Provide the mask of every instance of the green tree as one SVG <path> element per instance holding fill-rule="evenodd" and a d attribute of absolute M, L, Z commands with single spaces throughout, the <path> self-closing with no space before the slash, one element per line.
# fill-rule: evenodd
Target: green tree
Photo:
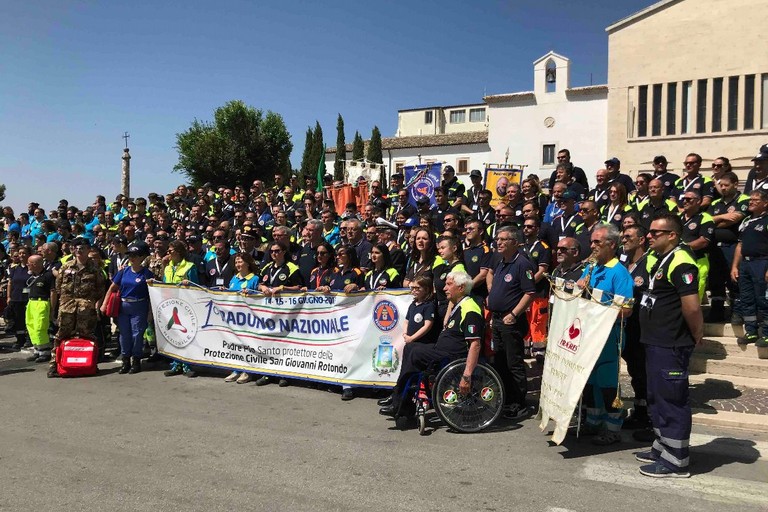
<path fill-rule="evenodd" d="M 324 162 L 325 154 L 325 149 L 322 129 L 318 121 L 316 121 L 316 125 L 313 132 L 312 155 L 312 165 L 305 174 L 305 177 L 309 176 L 313 177 L 317 176 L 317 172 L 322 160 Z"/>
<path fill-rule="evenodd" d="M 364 142 L 358 131 L 356 131 L 355 136 L 353 141 L 352 154 L 352 160 L 357 161 L 361 161 L 364 157 Z"/>
<path fill-rule="evenodd" d="M 0 202 L 4 201 L 6 196 L 5 194 L 6 190 L 6 186 L 4 184 L 0 184 Z"/>
<path fill-rule="evenodd" d="M 312 128 L 308 127 L 306 134 L 305 145 L 302 157 L 300 169 L 300 175 L 305 176 L 310 172 L 311 164 L 313 160 L 313 142 L 314 136 Z"/>
<path fill-rule="evenodd" d="M 367 155 L 367 160 L 371 162 L 382 164 L 383 162 L 382 145 L 381 134 L 378 127 L 374 126 L 368 148 Z M 383 165 L 380 169 L 379 179 L 382 183 L 386 183 Z"/>
<path fill-rule="evenodd" d="M 334 165 L 334 180 L 344 180 L 344 161 L 346 158 L 346 147 L 344 131 L 344 122 L 340 112 L 337 121 L 337 132 L 336 151 Z"/>
<path fill-rule="evenodd" d="M 265 116 L 264 111 L 248 106 L 240 100 L 233 100 L 215 110 L 213 123 L 194 119 L 189 129 L 176 135 L 176 147 L 179 159 L 173 170 L 185 175 L 193 186 L 199 186 L 206 182 L 248 185 L 256 178 L 271 182 L 275 172 L 286 172 L 290 167 L 289 157 L 293 146 L 281 115 L 268 111 Z"/>

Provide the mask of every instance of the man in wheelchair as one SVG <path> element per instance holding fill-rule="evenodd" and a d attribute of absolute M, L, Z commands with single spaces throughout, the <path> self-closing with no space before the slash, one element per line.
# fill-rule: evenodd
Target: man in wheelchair
<path fill-rule="evenodd" d="M 468 394 L 471 388 L 471 378 L 479 359 L 484 321 L 479 305 L 469 295 L 473 286 L 473 279 L 466 271 L 450 272 L 446 278 L 445 291 L 450 302 L 436 344 L 410 343 L 405 345 L 401 370 L 393 394 L 392 404 L 382 407 L 378 412 L 383 415 L 396 417 L 413 417 L 415 413 L 415 406 L 410 397 L 402 397 L 410 379 L 434 364 L 444 360 L 452 361 L 463 358 L 467 359 L 465 369 L 461 378 L 459 392 L 463 395 Z"/>

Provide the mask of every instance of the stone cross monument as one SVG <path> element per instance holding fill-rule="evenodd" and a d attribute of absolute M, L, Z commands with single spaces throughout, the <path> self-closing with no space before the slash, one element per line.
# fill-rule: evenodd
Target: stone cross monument
<path fill-rule="evenodd" d="M 126 131 L 123 136 L 126 146 L 123 151 L 122 162 L 121 189 L 121 194 L 126 197 L 130 197 L 130 161 L 131 157 L 129 152 L 128 143 L 128 139 L 130 136 Z"/>

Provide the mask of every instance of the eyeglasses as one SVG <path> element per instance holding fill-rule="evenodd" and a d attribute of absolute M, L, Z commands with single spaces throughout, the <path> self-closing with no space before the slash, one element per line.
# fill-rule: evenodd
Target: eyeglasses
<path fill-rule="evenodd" d="M 600 240 L 590 240 L 590 247 L 591 245 L 602 246 L 604 242 L 605 241 Z"/>
<path fill-rule="evenodd" d="M 566 252 L 573 251 L 577 250 L 575 248 L 563 247 L 557 247 L 556 250 L 556 252 Z"/>
<path fill-rule="evenodd" d="M 695 202 L 696 198 L 688 197 L 683 197 L 682 200 L 683 203 L 686 203 Z"/>
<path fill-rule="evenodd" d="M 444 218 L 444 222 L 456 222 L 457 219 L 453 218 Z"/>
<path fill-rule="evenodd" d="M 316 252 L 317 256 L 328 256 L 329 254 L 329 252 L 325 251 L 318 251 Z"/>
<path fill-rule="evenodd" d="M 654 238 L 659 236 L 661 234 L 667 234 L 673 232 L 670 230 L 656 229 L 652 229 L 648 231 L 649 235 Z"/>
<path fill-rule="evenodd" d="M 514 239 L 512 238 L 504 238 L 496 237 L 494 240 L 497 242 L 510 242 Z"/>
<path fill-rule="evenodd" d="M 714 162 L 711 166 L 713 169 L 718 168 L 722 168 L 723 166 L 723 164 L 715 164 Z"/>
<path fill-rule="evenodd" d="M 273 249 L 271 250 L 270 251 L 271 254 L 281 253 L 283 251 L 280 249 L 276 249 L 278 250 Z"/>
<path fill-rule="evenodd" d="M 522 229 L 533 229 L 537 226 L 533 225 L 523 225 Z"/>
<path fill-rule="evenodd" d="M 697 165 L 698 163 L 698 161 L 687 161 L 682 164 L 687 167 L 690 166 Z"/>
<path fill-rule="evenodd" d="M 622 240 L 629 240 L 633 238 L 629 235 L 623 235 L 619 238 Z"/>

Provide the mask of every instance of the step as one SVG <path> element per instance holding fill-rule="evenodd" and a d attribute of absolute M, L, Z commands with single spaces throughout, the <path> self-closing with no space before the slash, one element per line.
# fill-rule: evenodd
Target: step
<path fill-rule="evenodd" d="M 726 336 L 706 336 L 701 346 L 696 347 L 694 354 L 701 355 L 710 354 L 716 356 L 738 356 L 764 359 L 768 359 L 768 348 L 758 348 L 755 344 L 743 345 L 738 345 L 736 337 Z"/>
<path fill-rule="evenodd" d="M 730 323 L 704 323 L 704 336 L 725 337 L 738 337 L 744 335 L 744 325 L 734 325 Z"/>
<path fill-rule="evenodd" d="M 690 361 L 689 370 L 692 373 L 709 373 L 732 376 L 768 379 L 768 360 L 749 357 L 729 356 L 728 358 L 716 359 L 709 358 L 704 355 L 694 354 Z"/>
<path fill-rule="evenodd" d="M 689 376 L 689 384 L 701 384 L 708 380 L 722 381 L 730 383 L 735 387 L 740 387 L 762 389 L 768 389 L 768 378 L 760 378 L 737 376 L 725 374 L 709 373 L 691 373 Z"/>
<path fill-rule="evenodd" d="M 761 415 L 719 410 L 715 411 L 708 409 L 701 409 L 693 408 L 692 413 L 693 424 L 730 428 L 735 428 L 748 430 L 754 432 L 768 432 L 768 415 Z"/>

